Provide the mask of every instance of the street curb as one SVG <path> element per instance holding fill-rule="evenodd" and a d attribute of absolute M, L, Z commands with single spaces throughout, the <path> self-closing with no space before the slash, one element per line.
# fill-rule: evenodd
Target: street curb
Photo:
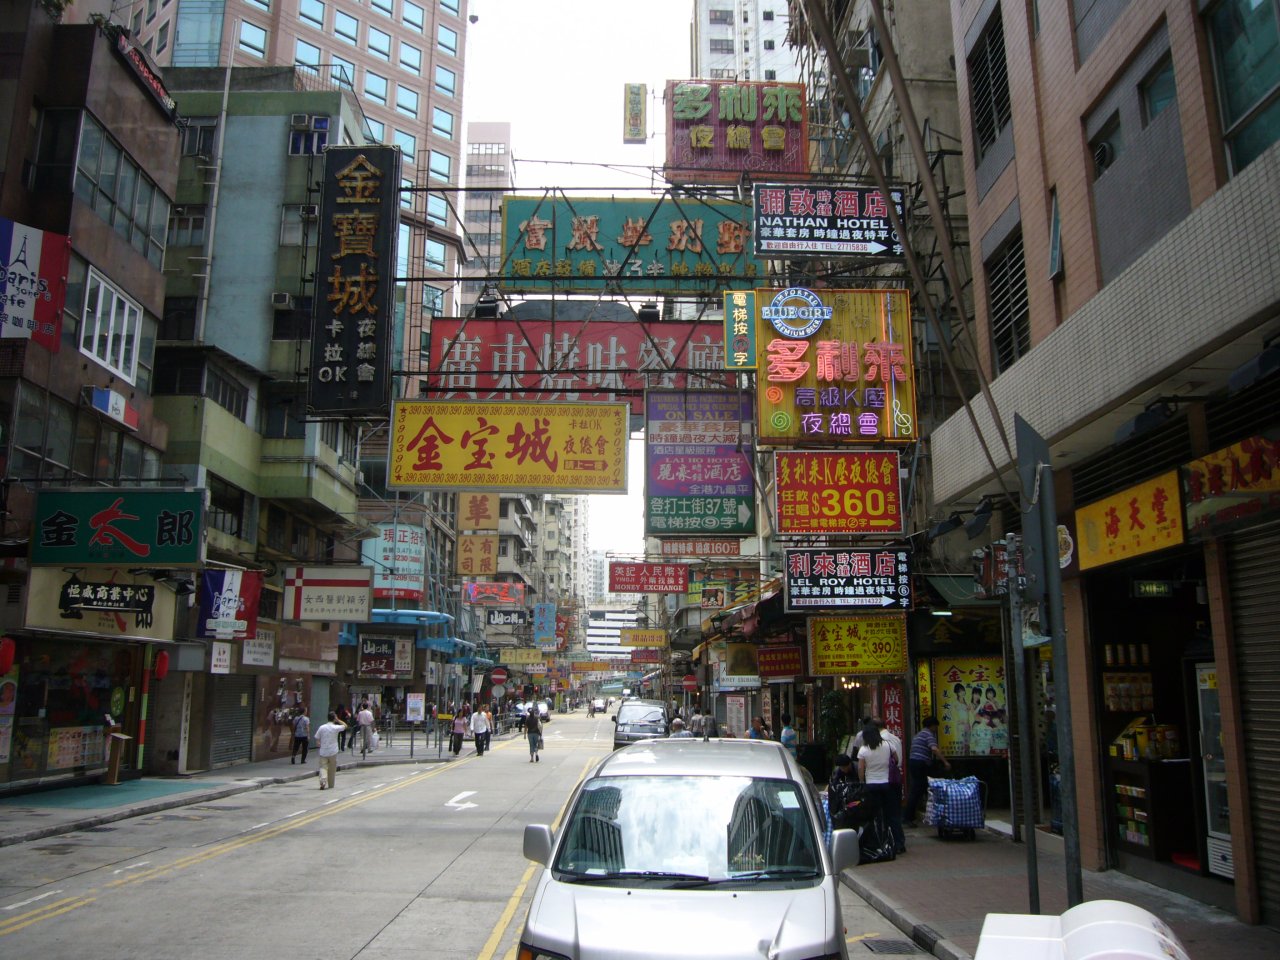
<path fill-rule="evenodd" d="M 912 940 L 916 945 L 929 952 L 939 960 L 972 960 L 971 955 L 896 903 L 883 895 L 877 889 L 861 880 L 851 871 L 843 871 L 840 878 L 842 882 Z"/>

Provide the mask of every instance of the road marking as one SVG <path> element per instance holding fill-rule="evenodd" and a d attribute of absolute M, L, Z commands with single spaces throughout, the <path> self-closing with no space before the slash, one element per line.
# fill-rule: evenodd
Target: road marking
<path fill-rule="evenodd" d="M 7 911 L 16 909 L 47 898 L 51 896 L 55 896 L 63 892 L 62 890 L 56 890 L 37 895 L 26 900 L 5 906 L 3 909 Z"/>
<path fill-rule="evenodd" d="M 465 802 L 466 798 L 476 794 L 476 791 L 465 791 L 456 795 L 444 804 L 456 810 L 463 810 L 477 807 L 478 805 L 474 803 Z"/>
<path fill-rule="evenodd" d="M 877 932 L 872 932 L 846 938 L 846 943 L 852 944 L 867 939 L 877 938 L 881 935 Z"/>
<path fill-rule="evenodd" d="M 117 875 L 126 871 L 139 869 L 150 865 L 150 861 L 143 861 L 133 864 L 131 864 L 124 868 L 119 868 L 113 871 L 113 875 Z"/>
<path fill-rule="evenodd" d="M 96 898 L 88 897 L 73 897 L 51 903 L 30 912 L 0 921 L 0 936 L 5 936 L 19 931 L 32 924 L 53 918 L 94 902 Z"/>

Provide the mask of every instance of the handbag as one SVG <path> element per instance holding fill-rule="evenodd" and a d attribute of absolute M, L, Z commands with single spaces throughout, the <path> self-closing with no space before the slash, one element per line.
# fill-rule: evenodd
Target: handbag
<path fill-rule="evenodd" d="M 539 734 L 537 742 L 537 749 L 540 750 L 544 749 L 544 742 L 543 738 L 541 734 Z"/>
<path fill-rule="evenodd" d="M 891 754 L 888 775 L 888 783 L 901 786 L 903 779 L 901 764 L 896 752 L 891 750 Z"/>

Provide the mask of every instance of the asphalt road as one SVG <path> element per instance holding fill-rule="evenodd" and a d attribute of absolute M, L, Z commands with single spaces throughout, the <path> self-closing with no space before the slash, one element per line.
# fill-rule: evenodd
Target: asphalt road
<path fill-rule="evenodd" d="M 339 773 L 335 791 L 320 791 L 316 780 L 308 779 L 4 849 L 0 874 L 0 955 L 45 960 L 199 960 L 233 958 L 324 960 L 403 958 L 438 960 L 514 960 L 536 868 L 521 856 L 523 827 L 532 821 L 556 824 L 573 788 L 590 765 L 612 747 L 612 724 L 607 716 L 557 716 L 547 728 L 541 763 L 530 764 L 524 739 L 500 740 L 489 754 L 431 766 L 391 766 Z M 851 955 L 868 955 L 878 940 L 898 942 L 900 954 L 919 953 L 883 918 L 847 888 L 842 891 Z"/>

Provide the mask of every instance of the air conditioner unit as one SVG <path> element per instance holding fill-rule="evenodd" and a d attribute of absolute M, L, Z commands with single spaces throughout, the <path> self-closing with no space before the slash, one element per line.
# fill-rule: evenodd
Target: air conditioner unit
<path fill-rule="evenodd" d="M 294 300 L 292 294 L 285 292 L 273 292 L 271 296 L 271 301 L 273 309 L 278 310 L 288 310 L 293 308 Z"/>
<path fill-rule="evenodd" d="M 311 130 L 311 116 L 304 113 L 291 114 L 290 125 L 291 129 L 296 130 Z"/>
<path fill-rule="evenodd" d="M 300 208 L 300 215 L 303 220 L 316 220 L 319 216 L 319 204 L 303 204 Z"/>

